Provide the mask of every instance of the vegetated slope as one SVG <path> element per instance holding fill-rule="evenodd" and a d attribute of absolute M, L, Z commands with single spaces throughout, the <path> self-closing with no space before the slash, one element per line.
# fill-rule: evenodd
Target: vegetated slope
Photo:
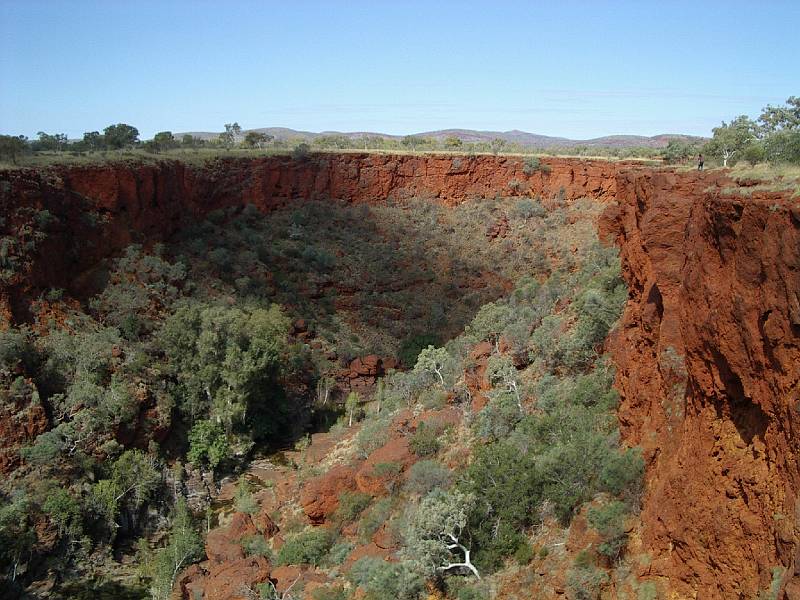
<path fill-rule="evenodd" d="M 170 162 L 148 167 L 115 166 L 1 173 L 0 193 L 4 219 L 0 258 L 3 311 L 9 323 L 33 323 L 33 332 L 14 330 L 3 339 L 3 424 L 3 468 L 9 485 L 47 465 L 51 451 L 83 459 L 26 495 L 7 497 L 0 516 L 8 575 L 21 582 L 43 564 L 32 561 L 25 543 L 38 544 L 37 557 L 56 554 L 72 564 L 83 562 L 84 534 L 101 546 L 130 536 L 164 527 L 156 513 L 142 520 L 156 487 L 146 486 L 88 522 L 78 519 L 77 499 L 100 502 L 132 468 L 145 475 L 154 473 L 145 453 L 129 453 L 151 439 L 164 441 L 163 457 L 170 462 L 184 450 L 161 437 L 174 422 L 176 440 L 186 440 L 185 425 L 210 414 L 229 422 L 230 449 L 242 453 L 270 436 L 269 428 L 233 426 L 235 421 L 260 405 L 282 407 L 285 427 L 307 418 L 315 372 L 303 347 L 311 345 L 307 323 L 292 323 L 265 303 L 263 293 L 315 300 L 316 288 L 299 279 L 253 282 L 254 269 L 263 276 L 266 265 L 307 265 L 312 278 L 342 246 L 311 243 L 314 256 L 296 257 L 291 227 L 320 212 L 313 202 L 297 215 L 287 206 L 305 199 L 331 198 L 380 205 L 387 199 L 426 198 L 453 205 L 474 197 L 542 195 L 547 210 L 583 196 L 620 203 L 606 213 L 604 230 L 617 236 L 630 296 L 613 349 L 622 401 L 619 415 L 626 444 L 643 446 L 647 469 L 642 515 L 621 551 L 616 503 L 580 512 L 570 531 L 566 555 L 540 556 L 526 568 L 503 570 L 495 582 L 501 589 L 529 589 L 539 569 L 556 576 L 538 580 L 554 592 L 568 591 L 566 573 L 572 572 L 573 589 L 597 587 L 615 595 L 733 597 L 792 592 L 797 541 L 795 440 L 792 427 L 797 381 L 797 201 L 758 188 L 749 195 L 725 196 L 736 183 L 719 174 L 672 173 L 603 162 L 546 160 L 534 168 L 515 159 L 491 157 L 400 157 L 344 155 L 292 160 L 219 161 L 197 169 Z M 217 210 L 201 239 L 223 238 L 222 247 L 239 257 L 245 246 L 226 237 L 230 224 L 263 245 L 263 236 L 277 234 L 277 252 L 243 261 L 240 269 L 226 269 L 174 234 Z M 62 428 L 21 463 L 19 449 L 64 422 L 114 444 L 99 448 Z M 196 499 L 210 483 L 192 469 L 176 478 L 163 472 L 154 479 Z M 514 227 L 512 203 L 496 204 L 509 218 L 483 224 L 482 233 L 496 248 Z M 201 427 L 192 461 L 208 468 L 223 448 Z M 368 331 L 356 331 L 358 344 L 377 344 L 396 324 L 380 316 Z M 217 347 L 258 367 L 244 378 L 238 369 L 204 367 L 227 365 Z M 421 205 L 411 202 L 361 212 L 363 219 L 389 215 Z M 373 359 L 356 364 L 356 375 L 372 385 L 379 370 Z M 362 321 L 359 294 L 357 306 L 340 306 L 347 328 Z M 459 242 L 439 249 L 435 237 L 423 237 L 435 257 L 468 247 Z M 403 258 L 402 238 L 381 234 L 375 238 Z M 375 582 L 398 574 L 366 571 L 350 584 Z M 106 401 L 135 398 L 134 411 L 122 414 Z M 247 205 L 276 214 L 272 225 L 261 223 Z M 250 557 L 257 579 L 276 565 Z M 133 300 L 133 320 L 115 312 L 119 302 Z M 56 482 L 66 474 L 79 483 L 64 495 Z M 107 262 L 134 242 L 145 242 L 146 249 L 130 248 L 116 265 Z M 633 578 L 619 577 L 614 548 Z M 405 440 L 420 423 L 397 423 Z M 536 389 L 527 400 L 533 410 L 546 396 Z M 524 565 L 526 551 L 517 537 L 512 550 Z M 42 336 L 51 320 L 66 334 Z M 355 208 L 337 207 L 341 218 L 360 215 Z M 360 262 L 354 256 L 339 257 L 350 271 Z M 179 385 L 178 398 L 199 398 L 199 404 L 177 400 L 169 386 Z M 178 244 L 168 251 L 149 247 L 156 241 Z M 486 354 L 475 354 L 478 367 L 494 353 L 491 343 Z M 252 524 L 261 534 L 272 529 L 267 520 Z M 454 331 L 469 313 L 455 311 Z M 278 343 L 268 348 L 252 343 L 260 338 Z M 188 296 L 199 305 L 178 310 Z M 442 222 L 461 225 L 458 216 L 448 215 Z M 173 526 L 171 549 L 181 540 Z M 569 315 L 556 303 L 554 317 Z M 107 410 L 104 422 L 91 407 Z M 309 541 L 327 551 L 326 540 Z M 166 318 L 173 324 L 156 336 Z M 134 426 L 119 428 L 121 417 Z M 203 553 L 190 543 L 193 557 Z"/>
<path fill-rule="evenodd" d="M 223 495 L 234 496 L 235 512 L 207 536 L 206 559 L 179 579 L 184 596 L 201 595 L 208 598 L 246 597 L 234 587 L 271 591 L 270 577 L 278 591 L 313 597 L 417 598 L 428 587 L 452 597 L 507 597 L 520 583 L 494 575 L 509 558 L 536 579 L 529 593 L 551 594 L 558 588 L 598 591 L 611 577 L 625 581 L 625 574 L 612 568 L 628 536 L 620 529 L 636 508 L 643 463 L 637 452 L 619 450 L 612 368 L 597 355 L 626 298 L 614 249 L 600 247 L 593 223 L 602 206 L 586 199 L 567 206 L 552 200 L 530 214 L 511 215 L 512 225 L 542 232 L 534 244 L 540 260 L 523 262 L 511 295 L 483 306 L 461 334 L 440 348 L 424 348 L 412 371 L 390 373 L 355 403 L 346 402 L 347 413 L 328 433 L 314 436 L 290 457 L 296 469 L 260 463 Z M 568 525 L 586 501 L 598 499 L 586 513 L 593 524 L 600 517 L 612 524 L 597 535 L 599 551 L 570 537 Z M 465 564 L 448 570 L 441 567 L 464 560 L 461 551 L 449 552 L 441 527 L 470 550 Z M 534 557 L 547 576 L 536 577 L 530 564 Z M 583 550 L 584 562 L 572 566 L 572 558 Z M 524 199 L 515 208 L 532 208 Z"/>

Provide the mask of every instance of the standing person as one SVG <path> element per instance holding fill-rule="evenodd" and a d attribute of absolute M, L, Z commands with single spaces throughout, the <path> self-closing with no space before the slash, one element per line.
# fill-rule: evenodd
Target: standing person
<path fill-rule="evenodd" d="M 704 159 L 702 153 L 701 153 L 699 154 L 698 155 L 698 170 L 702 172 L 704 165 Z"/>

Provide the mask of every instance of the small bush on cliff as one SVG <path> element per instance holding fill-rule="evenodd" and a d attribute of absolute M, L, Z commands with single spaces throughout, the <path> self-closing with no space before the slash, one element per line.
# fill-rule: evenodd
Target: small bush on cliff
<path fill-rule="evenodd" d="M 366 459 L 370 454 L 382 446 L 388 441 L 387 422 L 382 419 L 368 421 L 363 424 L 356 437 L 356 451 L 359 456 Z"/>
<path fill-rule="evenodd" d="M 424 422 L 419 424 L 416 431 L 409 441 L 409 447 L 417 456 L 424 457 L 430 456 L 436 454 L 441 448 L 440 436 L 441 432 L 441 428 L 435 426 Z"/>
<path fill-rule="evenodd" d="M 221 425 L 210 420 L 201 420 L 196 422 L 189 434 L 189 450 L 186 456 L 190 462 L 196 465 L 207 465 L 214 469 L 230 456 L 230 449 L 225 431 Z"/>
<path fill-rule="evenodd" d="M 608 582 L 608 575 L 591 562 L 591 558 L 579 556 L 575 565 L 568 570 L 566 577 L 567 596 L 569 600 L 599 600 L 603 586 Z"/>
<path fill-rule="evenodd" d="M 365 512 L 359 522 L 358 531 L 360 540 L 366 544 L 378 530 L 386 521 L 391 513 L 394 502 L 392 498 L 382 498 L 375 503 L 372 507 Z"/>
<path fill-rule="evenodd" d="M 452 472 L 440 463 L 434 460 L 423 460 L 414 464 L 409 471 L 405 487 L 408 492 L 422 496 L 435 489 L 441 488 L 446 489 L 450 485 L 452 478 Z"/>
<path fill-rule="evenodd" d="M 335 519 L 342 524 L 347 524 L 356 520 L 359 516 L 369 505 L 371 501 L 371 495 L 357 492 L 344 491 L 339 496 L 339 505 L 336 511 Z"/>
<path fill-rule="evenodd" d="M 551 168 L 549 165 L 543 164 L 538 157 L 529 157 L 524 160 L 523 167 L 523 172 L 527 175 L 531 175 L 537 172 L 541 172 L 546 174 L 551 172 Z"/>
<path fill-rule="evenodd" d="M 619 501 L 612 501 L 600 507 L 590 509 L 588 513 L 588 521 L 600 534 L 602 541 L 598 548 L 599 552 L 613 562 L 618 560 L 627 543 L 627 535 L 625 527 L 625 520 L 629 513 L 626 505 Z"/>
<path fill-rule="evenodd" d="M 234 501 L 236 509 L 239 512 L 250 514 L 255 514 L 259 511 L 259 507 L 253 495 L 252 486 L 246 477 L 241 477 L 235 491 Z"/>
<path fill-rule="evenodd" d="M 285 565 L 297 565 L 308 564 L 319 566 L 323 558 L 333 544 L 334 540 L 329 530 L 320 527 L 306 530 L 287 539 L 279 551 L 277 558 L 278 564 Z"/>
<path fill-rule="evenodd" d="M 424 581 L 413 564 L 407 561 L 399 562 L 388 562 L 376 557 L 363 557 L 354 563 L 347 576 L 353 584 L 364 591 L 364 600 L 418 600 L 424 589 Z"/>
<path fill-rule="evenodd" d="M 528 198 L 525 198 L 518 201 L 514 206 L 512 213 L 513 216 L 524 220 L 542 217 L 547 213 L 539 200 L 532 200 Z"/>

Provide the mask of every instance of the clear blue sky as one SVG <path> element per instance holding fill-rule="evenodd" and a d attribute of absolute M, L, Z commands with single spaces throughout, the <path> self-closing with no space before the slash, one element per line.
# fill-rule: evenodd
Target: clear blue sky
<path fill-rule="evenodd" d="M 580 138 L 619 133 L 650 135 L 671 132 L 705 135 L 720 121 L 742 113 L 756 116 L 763 106 L 800 94 L 800 0 L 755 2 L 694 0 L 495 2 L 395 0 L 262 1 L 150 0 L 0 0 L 0 132 L 35 136 L 36 131 L 65 132 L 72 138 L 119 121 L 134 124 L 146 138 L 157 131 L 220 131 L 224 123 L 236 120 L 245 128 L 281 126 L 310 130 L 368 130 L 399 134 L 454 127 L 493 130 L 520 129 L 531 132 Z"/>

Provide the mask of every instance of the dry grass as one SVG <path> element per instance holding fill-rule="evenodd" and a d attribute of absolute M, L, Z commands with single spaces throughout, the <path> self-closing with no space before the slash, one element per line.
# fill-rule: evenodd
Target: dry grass
<path fill-rule="evenodd" d="M 0 170 L 11 170 L 29 168 L 45 168 L 55 166 L 87 166 L 111 163 L 146 164 L 154 164 L 164 160 L 177 160 L 192 165 L 201 165 L 209 161 L 224 158 L 256 158 L 280 155 L 292 155 L 292 148 L 244 149 L 201 148 L 197 149 L 176 149 L 154 154 L 140 149 L 103 151 L 80 153 L 58 152 L 40 152 L 19 157 L 16 164 L 0 160 Z M 456 150 L 433 150 L 419 151 L 399 149 L 319 149 L 311 147 L 311 153 L 316 154 L 365 154 L 431 156 L 488 156 L 521 157 L 536 156 L 546 158 L 570 158 L 582 160 L 602 160 L 611 162 L 628 161 L 636 161 L 648 166 L 654 166 L 662 164 L 650 158 L 640 157 L 587 156 L 568 154 L 549 154 L 538 150 L 524 153 L 460 152 Z"/>
<path fill-rule="evenodd" d="M 800 197 L 800 165 L 781 165 L 760 164 L 756 165 L 737 165 L 730 170 L 730 175 L 735 181 L 740 182 L 747 180 L 754 180 L 759 182 L 755 185 L 723 188 L 723 193 L 730 193 L 745 196 L 750 196 L 755 192 L 789 192 L 794 197 Z"/>

